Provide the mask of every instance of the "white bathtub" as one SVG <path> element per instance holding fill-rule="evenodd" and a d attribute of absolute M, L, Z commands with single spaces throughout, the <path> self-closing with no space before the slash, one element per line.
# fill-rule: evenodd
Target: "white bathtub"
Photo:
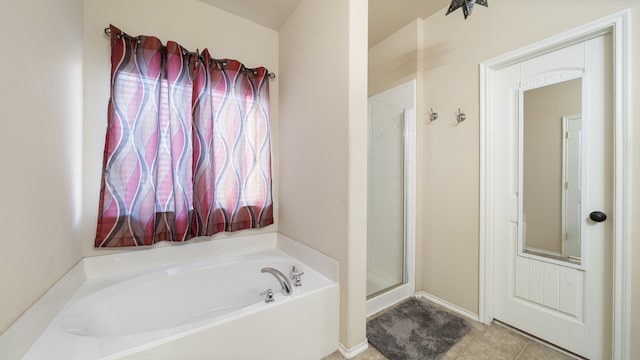
<path fill-rule="evenodd" d="M 269 234 L 260 236 L 183 245 L 178 248 L 164 248 L 86 259 L 83 264 L 86 279 L 23 357 L 24 360 L 53 359 L 77 360 L 107 359 L 318 359 L 336 350 L 338 342 L 338 310 L 339 294 L 335 262 L 279 234 Z M 294 287 L 290 297 L 283 294 L 279 283 L 272 275 L 259 271 L 265 267 L 273 267 L 288 275 L 293 265 L 303 271 L 302 287 Z M 268 289 L 273 289 L 275 302 L 267 304 L 259 294 Z M 324 273 L 319 272 L 300 258 L 306 260 Z"/>

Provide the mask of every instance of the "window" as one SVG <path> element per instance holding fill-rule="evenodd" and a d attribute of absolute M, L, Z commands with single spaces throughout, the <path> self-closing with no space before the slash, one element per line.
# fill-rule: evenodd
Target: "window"
<path fill-rule="evenodd" d="M 111 86 L 103 167 L 98 225 L 95 246 L 100 247 L 149 245 L 161 240 L 184 241 L 197 236 L 211 235 L 218 232 L 260 227 L 273 224 L 273 214 L 269 117 L 269 73 L 264 67 L 249 69 L 235 60 L 215 60 L 206 49 L 200 54 L 187 51 L 174 41 L 164 46 L 157 38 L 144 36 L 132 37 L 111 26 L 112 57 Z"/>

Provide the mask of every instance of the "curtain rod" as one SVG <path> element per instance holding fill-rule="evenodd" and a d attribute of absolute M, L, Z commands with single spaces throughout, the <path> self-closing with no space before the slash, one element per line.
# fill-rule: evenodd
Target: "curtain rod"
<path fill-rule="evenodd" d="M 105 27 L 104 29 L 104 33 L 107 37 L 111 37 L 111 32 L 110 27 Z M 276 78 L 276 74 L 271 72 L 268 72 L 267 70 L 267 77 L 268 75 L 269 79 L 273 79 L 272 80 Z M 123 35 L 127 36 L 126 34 Z"/>

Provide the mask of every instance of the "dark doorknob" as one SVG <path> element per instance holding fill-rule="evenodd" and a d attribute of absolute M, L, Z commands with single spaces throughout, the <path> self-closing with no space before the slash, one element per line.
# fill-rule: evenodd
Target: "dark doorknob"
<path fill-rule="evenodd" d="M 598 211 L 593 211 L 595 212 L 591 212 L 589 216 L 591 220 L 592 220 L 595 222 L 602 222 L 606 220 L 606 218 L 607 218 L 605 213 Z"/>

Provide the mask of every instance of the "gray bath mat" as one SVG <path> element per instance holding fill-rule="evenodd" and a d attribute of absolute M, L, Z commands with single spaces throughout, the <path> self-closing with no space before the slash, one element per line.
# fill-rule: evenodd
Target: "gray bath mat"
<path fill-rule="evenodd" d="M 367 322 L 367 337 L 370 344 L 391 360 L 422 360 L 437 359 L 445 353 L 471 329 L 471 325 L 465 320 L 439 309 L 435 306 L 423 301 L 414 298 L 410 298 Z"/>

